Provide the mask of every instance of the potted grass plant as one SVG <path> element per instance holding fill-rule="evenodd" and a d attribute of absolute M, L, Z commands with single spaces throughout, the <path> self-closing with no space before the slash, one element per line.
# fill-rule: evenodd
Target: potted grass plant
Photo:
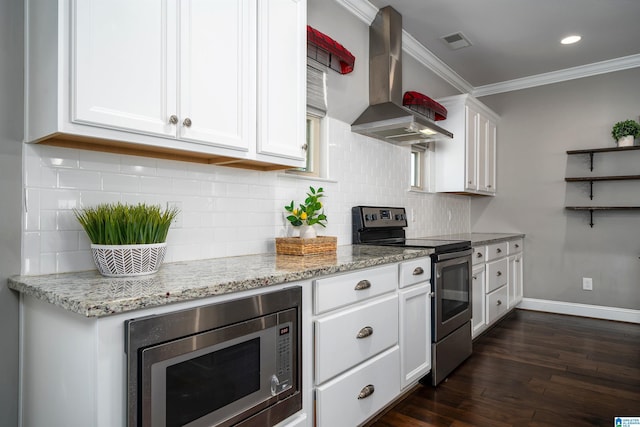
<path fill-rule="evenodd" d="M 109 277 L 146 275 L 157 272 L 164 258 L 166 251 L 166 239 L 171 224 L 179 212 L 176 208 L 162 209 L 158 206 L 145 204 L 129 205 L 117 203 L 115 204 L 101 204 L 94 207 L 74 210 L 74 214 L 90 239 L 93 258 L 100 273 Z"/>

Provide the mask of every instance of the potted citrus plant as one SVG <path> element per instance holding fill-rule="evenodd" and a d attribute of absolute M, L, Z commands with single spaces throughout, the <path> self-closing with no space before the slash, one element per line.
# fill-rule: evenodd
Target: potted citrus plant
<path fill-rule="evenodd" d="M 304 239 L 309 238 L 314 238 L 317 236 L 316 231 L 313 226 L 316 224 L 326 228 L 327 217 L 324 212 L 322 203 L 319 198 L 324 197 L 324 191 L 322 187 L 318 188 L 317 190 L 313 187 L 309 187 L 309 191 L 303 204 L 299 204 L 297 208 L 293 199 L 290 204 L 284 207 L 289 214 L 287 218 L 294 227 L 300 227 L 300 237 Z"/>
<path fill-rule="evenodd" d="M 74 209 L 74 214 L 90 239 L 93 258 L 100 273 L 108 277 L 145 275 L 157 272 L 164 258 L 166 251 L 166 239 L 171 224 L 179 212 L 176 208 L 168 208 L 163 210 L 158 206 L 141 203 L 136 205 L 117 204 L 101 204 L 94 207 L 81 209 Z"/>
<path fill-rule="evenodd" d="M 612 129 L 612 137 L 616 140 L 619 147 L 626 146 L 634 146 L 634 139 L 640 136 L 640 124 L 633 120 L 625 120 L 615 123 Z"/>

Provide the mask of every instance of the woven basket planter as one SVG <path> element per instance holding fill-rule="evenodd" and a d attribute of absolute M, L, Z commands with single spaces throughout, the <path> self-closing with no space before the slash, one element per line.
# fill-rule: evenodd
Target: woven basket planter
<path fill-rule="evenodd" d="M 94 261 L 100 273 L 105 276 L 110 277 L 119 277 L 149 275 L 157 272 L 162 263 L 166 253 L 166 242 L 164 243 L 129 245 L 102 245 L 92 244 L 91 247 Z"/>
<path fill-rule="evenodd" d="M 301 256 L 308 255 L 325 253 L 336 252 L 337 246 L 337 237 L 333 236 L 317 236 L 319 237 L 308 239 L 303 239 L 298 237 L 284 238 L 276 238 L 276 253 L 283 255 L 297 255 Z"/>

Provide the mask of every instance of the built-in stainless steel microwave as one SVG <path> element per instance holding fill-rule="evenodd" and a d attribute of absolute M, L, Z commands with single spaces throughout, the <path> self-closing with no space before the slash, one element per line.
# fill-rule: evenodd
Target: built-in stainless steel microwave
<path fill-rule="evenodd" d="M 284 290 L 171 313 L 129 320 L 125 323 L 128 364 L 128 426 L 159 427 L 184 426 L 192 427 L 241 425 L 246 426 L 261 426 L 274 424 L 285 419 L 301 409 L 301 287 L 292 287 Z"/>

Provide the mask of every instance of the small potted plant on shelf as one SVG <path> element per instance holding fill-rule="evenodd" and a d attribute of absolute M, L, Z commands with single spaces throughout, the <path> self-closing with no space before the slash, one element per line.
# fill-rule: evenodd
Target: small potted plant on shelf
<path fill-rule="evenodd" d="M 297 208 L 293 199 L 289 205 L 285 206 L 285 210 L 291 214 L 286 217 L 294 227 L 300 227 L 300 231 L 299 236 L 304 239 L 309 238 L 315 238 L 317 235 L 314 225 L 317 224 L 325 228 L 327 219 L 324 210 L 320 211 L 323 206 L 319 199 L 324 197 L 323 188 L 314 189 L 313 187 L 309 187 L 309 191 L 303 205 L 301 203 Z"/>
<path fill-rule="evenodd" d="M 633 120 L 625 120 L 615 123 L 612 129 L 612 137 L 616 140 L 619 147 L 630 146 L 634 146 L 634 139 L 640 136 L 640 124 Z"/>
<path fill-rule="evenodd" d="M 132 205 L 118 204 L 101 204 L 94 207 L 81 209 L 74 209 L 74 214 L 90 239 L 93 258 L 96 265 L 101 274 L 110 277 L 148 275 L 157 272 L 164 258 L 166 251 L 166 239 L 171 224 L 179 212 L 176 208 L 169 208 L 162 210 L 159 206 L 143 204 Z"/>

